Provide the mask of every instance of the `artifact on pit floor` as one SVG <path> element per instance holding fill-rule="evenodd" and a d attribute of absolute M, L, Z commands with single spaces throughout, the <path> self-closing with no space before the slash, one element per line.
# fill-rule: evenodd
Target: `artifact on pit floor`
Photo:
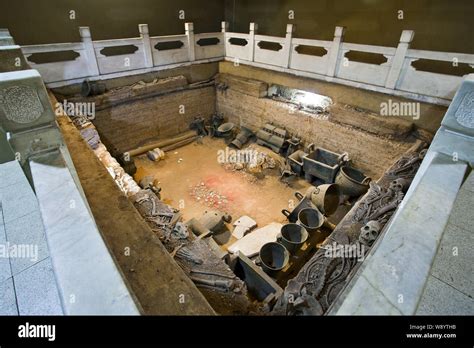
<path fill-rule="evenodd" d="M 154 149 L 147 152 L 147 157 L 152 161 L 157 161 L 161 160 L 165 158 L 165 152 L 163 151 L 159 148 L 154 148 Z"/>
<path fill-rule="evenodd" d="M 323 215 L 318 209 L 312 208 L 304 208 L 298 213 L 298 217 L 297 224 L 302 226 L 310 233 L 314 233 L 318 232 L 319 228 L 321 228 L 325 220 Z"/>
<path fill-rule="evenodd" d="M 220 125 L 221 126 L 224 122 L 224 118 L 222 114 L 220 114 L 216 113 L 212 115 L 211 120 L 210 129 L 209 133 L 211 137 L 217 136 L 216 135 L 217 131 Z"/>
<path fill-rule="evenodd" d="M 257 137 L 257 144 L 268 147 L 277 153 L 281 153 L 286 145 L 286 139 L 288 135 L 287 131 L 285 129 L 277 127 L 271 124 L 266 123 L 263 128 L 258 131 L 256 135 Z"/>
<path fill-rule="evenodd" d="M 280 167 L 280 176 L 279 180 L 282 181 L 286 177 L 296 176 L 297 175 L 292 169 L 287 159 L 286 158 L 284 162 Z"/>
<path fill-rule="evenodd" d="M 205 126 L 205 119 L 202 117 L 194 117 L 194 119 L 190 124 L 189 128 L 196 131 L 198 136 L 207 136 L 208 134 L 208 132 Z"/>
<path fill-rule="evenodd" d="M 234 222 L 234 229 L 232 233 L 233 236 L 237 239 L 241 239 L 247 233 L 257 226 L 257 224 L 253 219 L 248 216 L 244 215 Z"/>
<path fill-rule="evenodd" d="M 297 151 L 301 143 L 301 139 L 297 137 L 294 136 L 286 140 L 288 144 L 288 148 L 285 157 L 287 158 L 295 152 Z"/>
<path fill-rule="evenodd" d="M 326 183 L 334 183 L 335 176 L 340 167 L 349 160 L 348 156 L 345 152 L 341 154 L 330 151 L 323 148 L 315 148 L 313 143 L 307 147 L 307 152 L 308 154 L 302 157 L 303 163 L 303 170 L 305 175 L 305 179 L 309 182 L 313 181 L 314 177 L 321 179 Z"/>
<path fill-rule="evenodd" d="M 175 257 L 180 258 L 184 260 L 189 261 L 193 263 L 198 265 L 203 264 L 203 260 L 197 255 L 189 250 L 189 248 L 183 246 L 178 249 L 175 254 Z"/>
<path fill-rule="evenodd" d="M 272 306 L 277 299 L 282 295 L 283 289 L 259 267 L 246 256 L 239 252 L 231 268 L 238 278 L 244 281 L 248 290 L 254 298 L 268 306 Z"/>
<path fill-rule="evenodd" d="M 234 147 L 238 149 L 241 149 L 244 144 L 254 135 L 252 131 L 244 127 L 241 127 L 241 131 L 239 133 L 235 138 L 229 145 L 229 147 Z"/>
<path fill-rule="evenodd" d="M 338 184 L 325 184 L 315 187 L 310 187 L 306 192 L 305 196 L 310 199 L 312 203 L 316 206 L 321 213 L 327 216 L 329 216 L 336 212 L 340 202 L 340 190 Z"/>
<path fill-rule="evenodd" d="M 290 155 L 288 157 L 288 161 L 292 171 L 296 173 L 299 176 L 303 175 L 304 171 L 303 170 L 303 157 L 307 155 L 308 154 L 301 150 L 297 150 Z"/>
<path fill-rule="evenodd" d="M 224 138 L 228 140 L 230 140 L 233 136 L 234 134 L 235 124 L 231 122 L 227 122 L 222 124 L 218 127 L 216 133 L 215 131 L 214 136 Z"/>
<path fill-rule="evenodd" d="M 295 278 L 290 280 L 284 292 L 273 309 L 273 313 L 279 315 L 322 315 L 324 312 L 334 300 L 343 285 L 346 278 L 357 262 L 357 258 L 329 257 L 325 257 L 325 250 L 320 249 L 305 265 Z"/>
<path fill-rule="evenodd" d="M 213 235 L 212 231 L 206 228 L 197 220 L 197 219 L 193 218 L 186 222 L 187 227 L 191 230 L 194 235 L 198 236 L 198 239 L 203 239 L 205 238 L 210 248 L 219 259 L 225 258 L 229 254 L 220 248 L 222 247 L 217 244 L 213 238 L 206 238 L 207 237 Z"/>
<path fill-rule="evenodd" d="M 401 191 L 404 193 L 406 192 L 409 186 L 409 182 L 405 179 L 403 178 L 399 178 L 390 182 L 389 187 L 391 189 L 396 192 Z"/>
<path fill-rule="evenodd" d="M 342 194 L 351 197 L 356 197 L 360 196 L 364 194 L 368 191 L 371 178 L 366 176 L 360 171 L 354 168 L 347 166 L 342 166 L 337 174 L 335 179 L 335 183 L 338 184 L 341 190 Z"/>
<path fill-rule="evenodd" d="M 240 252 L 248 257 L 252 257 L 258 254 L 259 250 L 265 244 L 269 242 L 275 242 L 280 232 L 283 225 L 280 223 L 273 222 L 246 235 L 242 238 L 229 246 L 228 251 L 232 253 Z"/>
<path fill-rule="evenodd" d="M 175 226 L 171 233 L 172 237 L 176 238 L 177 239 L 186 239 L 189 235 L 188 229 L 186 224 L 183 223 L 178 221 L 175 225 Z"/>
<path fill-rule="evenodd" d="M 395 185 L 392 185 L 388 188 L 384 188 L 376 184 L 371 182 L 369 192 L 368 190 L 367 198 L 359 203 L 357 207 L 352 220 L 355 222 L 360 221 L 364 223 L 364 224 L 371 220 L 376 220 L 383 224 L 385 224 L 394 212 L 403 199 L 404 195 L 402 190 L 403 186 L 399 182 Z"/>
<path fill-rule="evenodd" d="M 159 186 L 155 185 L 155 181 L 153 176 L 145 176 L 140 180 L 139 185 L 142 189 L 149 189 L 155 193 L 157 195 L 158 199 L 161 199 L 160 195 L 161 189 Z"/>
<path fill-rule="evenodd" d="M 374 220 L 370 220 L 372 221 L 369 221 L 360 229 L 359 242 L 365 245 L 370 247 L 377 238 L 380 233 L 382 226 L 379 221 Z"/>
<path fill-rule="evenodd" d="M 295 206 L 291 212 L 289 210 L 285 209 L 281 211 L 283 215 L 287 218 L 289 222 L 295 223 L 298 219 L 298 215 L 301 210 L 305 208 L 315 208 L 311 201 L 308 197 L 303 196 L 300 192 L 296 191 L 294 195 L 298 200 L 298 204 Z"/>
<path fill-rule="evenodd" d="M 309 235 L 305 228 L 303 226 L 293 223 L 288 223 L 282 227 L 280 236 L 277 239 L 278 242 L 285 246 L 289 253 L 292 254 L 296 253 L 306 241 Z"/>
<path fill-rule="evenodd" d="M 231 223 L 232 217 L 228 213 L 224 213 L 219 211 L 211 210 L 213 211 L 205 211 L 204 215 L 198 220 L 205 228 L 210 230 L 216 233 L 220 231 L 225 227 L 225 223 Z"/>
<path fill-rule="evenodd" d="M 261 266 L 265 273 L 271 276 L 275 276 L 278 272 L 282 270 L 287 266 L 289 261 L 290 255 L 288 251 L 285 246 L 277 242 L 269 242 L 262 246 L 259 252 L 259 258 Z"/>
<path fill-rule="evenodd" d="M 387 176 L 394 179 L 397 178 L 402 178 L 406 179 L 410 182 L 414 177 L 420 165 L 426 154 L 427 149 L 423 149 L 419 152 L 415 152 L 403 157 L 397 161 L 391 169 L 387 172 Z M 421 145 L 426 147 L 426 144 Z"/>
<path fill-rule="evenodd" d="M 206 279 L 202 277 L 190 275 L 190 279 L 198 286 L 204 285 L 208 287 L 215 288 L 218 290 L 222 290 L 229 291 L 233 289 L 233 284 L 234 284 L 233 280 L 229 279 Z"/>
<path fill-rule="evenodd" d="M 95 81 L 91 81 L 87 79 L 85 79 L 82 84 L 81 87 L 81 95 L 84 97 L 90 96 L 94 96 L 105 93 L 106 89 L 106 87 L 105 83 L 103 83 Z"/>
<path fill-rule="evenodd" d="M 146 189 L 150 187 L 149 186 L 153 185 L 154 177 L 152 176 L 145 176 L 139 181 L 139 185 L 142 189 Z"/>
<path fill-rule="evenodd" d="M 82 137 L 88 144 L 91 148 L 95 150 L 99 146 L 100 140 L 99 134 L 98 133 L 96 129 L 92 128 L 85 128 L 80 130 L 80 134 Z"/>
<path fill-rule="evenodd" d="M 211 235 L 213 232 L 204 226 L 200 221 L 195 218 L 191 218 L 186 224 L 196 236 L 201 239 Z"/>

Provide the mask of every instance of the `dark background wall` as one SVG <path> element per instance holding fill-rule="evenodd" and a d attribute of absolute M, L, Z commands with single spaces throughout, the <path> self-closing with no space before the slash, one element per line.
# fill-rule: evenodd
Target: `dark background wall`
<path fill-rule="evenodd" d="M 144 23 L 149 25 L 150 35 L 170 35 L 184 33 L 184 22 L 193 22 L 195 32 L 212 32 L 221 30 L 220 22 L 224 20 L 224 0 L 207 0 L 203 1 L 191 0 L 0 0 L 0 28 L 8 28 L 17 43 L 21 45 L 68 42 L 80 41 L 78 26 L 89 26 L 94 40 L 125 38 L 139 36 L 138 29 L 138 24 Z M 76 14 L 76 20 L 69 19 L 69 10 L 74 10 Z M 185 20 L 178 18 L 180 9 L 185 11 Z"/>
<path fill-rule="evenodd" d="M 394 47 L 398 43 L 402 29 L 410 29 L 415 30 L 415 37 L 411 47 L 421 49 L 469 53 L 474 53 L 474 0 L 256 0 L 226 0 L 226 19 L 229 23 L 231 31 L 248 32 L 249 22 L 256 22 L 259 26 L 259 33 L 266 35 L 284 36 L 287 22 L 296 24 L 296 37 L 329 40 L 333 38 L 335 26 L 346 26 L 345 42 L 390 46 Z M 293 10 L 295 14 L 294 20 L 288 19 L 288 10 Z M 398 20 L 398 10 L 404 10 L 404 20 Z"/>
<path fill-rule="evenodd" d="M 474 1 L 470 0 L 0 0 L 0 27 L 8 28 L 20 45 L 79 41 L 78 26 L 90 26 L 94 40 L 133 37 L 138 36 L 138 23 L 148 23 L 151 35 L 183 34 L 185 21 L 194 22 L 196 32 L 220 31 L 220 21 L 227 20 L 232 31 L 248 32 L 249 23 L 253 21 L 259 24 L 259 32 L 263 34 L 283 36 L 287 22 L 296 24 L 296 37 L 332 40 L 335 25 L 347 26 L 345 41 L 357 43 L 392 46 L 397 46 L 402 29 L 413 29 L 416 33 L 412 47 L 422 49 L 457 52 L 474 53 L 474 41 L 471 36 L 474 31 Z M 76 10 L 76 20 L 69 20 L 69 10 Z M 181 9 L 185 11 L 186 20 L 178 19 L 178 13 Z M 404 20 L 397 19 L 397 10 L 404 10 Z M 295 20 L 288 19 L 288 10 L 295 11 Z"/>

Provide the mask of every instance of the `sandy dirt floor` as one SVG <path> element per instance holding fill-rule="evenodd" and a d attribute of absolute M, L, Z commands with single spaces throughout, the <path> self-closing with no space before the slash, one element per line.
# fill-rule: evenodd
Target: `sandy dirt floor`
<path fill-rule="evenodd" d="M 240 171 L 234 171 L 226 169 L 218 162 L 218 151 L 226 148 L 224 141 L 220 139 L 213 139 L 205 137 L 201 145 L 195 142 L 173 151 L 168 152 L 165 159 L 158 162 L 151 161 L 144 155 L 135 158 L 135 164 L 138 169 L 134 179 L 138 182 L 145 176 L 152 175 L 162 189 L 161 194 L 163 201 L 173 207 L 181 210 L 185 221 L 194 217 L 199 219 L 206 210 L 216 209 L 228 212 L 234 221 L 243 215 L 247 215 L 257 221 L 259 228 L 273 222 L 285 223 L 285 219 L 280 210 L 291 208 L 291 203 L 297 203 L 293 193 L 297 190 L 304 193 L 309 184 L 301 179 L 290 180 L 290 186 L 279 181 L 278 169 L 271 170 L 267 168 L 264 179 L 257 179 L 251 174 Z M 212 192 L 219 198 L 214 201 L 214 206 L 210 207 L 211 202 L 205 202 L 203 198 L 198 199 L 191 194 L 197 190 Z"/>

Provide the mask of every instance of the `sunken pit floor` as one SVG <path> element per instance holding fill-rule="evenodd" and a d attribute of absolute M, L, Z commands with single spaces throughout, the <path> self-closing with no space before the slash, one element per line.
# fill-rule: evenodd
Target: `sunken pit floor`
<path fill-rule="evenodd" d="M 311 185 L 302 178 L 296 177 L 286 178 L 281 182 L 278 162 L 274 169 L 264 169 L 263 174 L 257 176 L 242 170 L 236 170 L 227 165 L 223 165 L 218 162 L 218 151 L 227 148 L 224 139 L 204 137 L 201 142 L 195 142 L 166 153 L 166 158 L 156 163 L 147 158 L 146 154 L 133 158 L 137 169 L 134 179 L 138 182 L 145 176 L 153 176 L 155 182 L 161 189 L 161 197 L 164 202 L 177 209 L 183 214 L 183 221 L 187 221 L 193 218 L 200 218 L 206 211 L 215 210 L 229 213 L 232 217 L 232 222 L 227 225 L 229 230 L 213 237 L 217 242 L 223 245 L 223 249 L 237 240 L 231 235 L 232 223 L 242 216 L 247 215 L 256 221 L 259 227 L 263 227 L 273 222 L 287 223 L 286 217 L 281 213 L 282 209 L 292 210 L 291 204 L 297 205 L 298 201 L 294 195 L 296 191 L 304 193 Z M 328 219 L 336 225 L 350 209 L 352 205 L 340 205 L 337 211 Z M 283 161 L 283 157 L 266 148 L 253 143 L 247 143 L 243 150 L 251 144 L 259 151 L 264 152 L 276 160 Z"/>

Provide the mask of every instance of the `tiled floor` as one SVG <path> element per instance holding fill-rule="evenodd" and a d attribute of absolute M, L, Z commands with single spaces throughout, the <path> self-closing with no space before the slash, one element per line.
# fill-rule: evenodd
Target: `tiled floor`
<path fill-rule="evenodd" d="M 417 314 L 429 315 L 474 314 L 474 209 L 474 171 L 472 171 L 462 186 L 457 197 L 437 253 L 435 257 L 425 289 L 417 309 Z"/>
<path fill-rule="evenodd" d="M 63 314 L 62 309 L 46 241 L 43 224 L 36 197 L 18 162 L 14 161 L 0 164 L 0 301 L 0 315 L 32 315 Z"/>

